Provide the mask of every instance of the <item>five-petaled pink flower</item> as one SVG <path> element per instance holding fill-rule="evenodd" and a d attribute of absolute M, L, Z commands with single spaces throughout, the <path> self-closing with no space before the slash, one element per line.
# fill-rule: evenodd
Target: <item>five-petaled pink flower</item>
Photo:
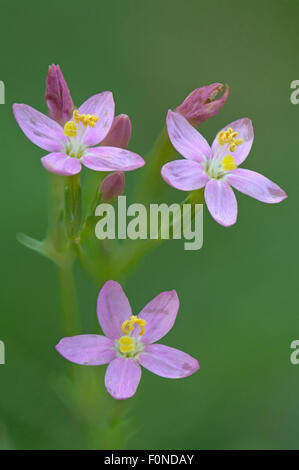
<path fill-rule="evenodd" d="M 92 170 L 101 171 L 127 171 L 136 169 L 143 166 L 145 162 L 139 155 L 124 149 L 110 146 L 104 146 L 94 147 L 104 140 L 112 125 L 114 117 L 114 100 L 111 92 L 104 92 L 93 96 L 83 103 L 79 108 L 74 110 L 72 119 L 62 125 L 31 107 L 24 104 L 14 104 L 13 108 L 15 117 L 24 134 L 34 143 L 50 153 L 41 159 L 43 166 L 48 170 L 54 173 L 69 176 L 81 172 L 81 163 Z"/>
<path fill-rule="evenodd" d="M 245 118 L 235 121 L 223 128 L 217 135 L 211 147 L 204 138 L 184 117 L 177 113 L 169 110 L 167 117 L 167 125 L 169 137 L 174 147 L 186 159 L 172 161 L 162 166 L 161 175 L 166 182 L 177 189 L 184 191 L 191 191 L 205 187 L 205 200 L 209 211 L 214 219 L 223 226 L 229 226 L 235 224 L 237 217 L 237 201 L 231 186 L 245 194 L 266 203 L 278 203 L 287 197 L 284 191 L 276 184 L 257 172 L 245 169 L 237 168 L 246 158 L 250 151 L 254 138 L 251 120 Z"/>
<path fill-rule="evenodd" d="M 157 296 L 144 307 L 138 316 L 132 315 L 130 304 L 120 285 L 113 281 L 107 281 L 98 295 L 97 311 L 99 323 L 105 336 L 99 335 L 85 335 L 63 338 L 56 347 L 57 351 L 69 361 L 83 365 L 98 365 L 109 364 L 105 376 L 105 386 L 114 399 L 127 399 L 134 395 L 138 386 L 141 376 L 141 365 L 157 375 L 168 378 L 183 378 L 195 373 L 199 368 L 198 361 L 182 351 L 160 344 L 153 344 L 167 334 L 174 324 L 179 307 L 179 301 L 175 290 L 161 293 Z"/>

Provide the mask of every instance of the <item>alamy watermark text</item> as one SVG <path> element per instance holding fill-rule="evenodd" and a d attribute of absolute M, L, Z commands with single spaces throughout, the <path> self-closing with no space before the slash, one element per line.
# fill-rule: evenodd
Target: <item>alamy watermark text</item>
<path fill-rule="evenodd" d="M 118 196 L 116 209 L 112 204 L 104 203 L 98 205 L 95 212 L 95 216 L 100 218 L 95 227 L 95 233 L 97 238 L 101 240 L 108 239 L 124 239 L 128 238 L 132 240 L 161 239 L 185 239 L 184 250 L 198 250 L 202 247 L 203 241 L 203 204 L 174 204 L 168 205 L 164 203 L 160 204 L 150 204 L 148 208 L 142 204 L 136 203 L 132 204 L 127 207 L 126 200 L 126 196 Z"/>

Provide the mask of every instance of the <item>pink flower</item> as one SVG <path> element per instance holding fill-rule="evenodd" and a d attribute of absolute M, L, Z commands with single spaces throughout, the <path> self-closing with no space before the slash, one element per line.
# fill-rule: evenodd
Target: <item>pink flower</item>
<path fill-rule="evenodd" d="M 184 116 L 193 126 L 198 126 L 209 118 L 215 116 L 219 110 L 225 103 L 229 95 L 229 88 L 226 84 L 226 88 L 222 96 L 217 100 L 215 99 L 218 93 L 223 91 L 223 85 L 220 83 L 213 83 L 213 84 L 196 89 L 189 94 L 180 106 L 176 108 L 176 112 Z"/>
<path fill-rule="evenodd" d="M 49 171 L 54 173 L 69 176 L 81 172 L 81 164 L 95 171 L 128 171 L 142 167 L 145 163 L 141 156 L 124 149 L 110 146 L 93 147 L 102 142 L 109 132 L 114 119 L 114 100 L 111 92 L 104 92 L 93 96 L 83 103 L 78 110 L 74 110 L 72 120 L 67 121 L 63 127 L 55 121 L 26 104 L 14 104 L 13 109 L 16 120 L 26 136 L 34 143 L 50 153 L 41 159 L 43 166 Z"/>
<path fill-rule="evenodd" d="M 161 172 L 163 179 L 169 184 L 177 189 L 184 191 L 190 191 L 199 189 L 205 186 L 205 200 L 209 211 L 214 219 L 223 226 L 229 226 L 235 224 L 237 217 L 237 201 L 231 186 L 239 191 L 265 203 L 278 203 L 287 197 L 284 191 L 277 185 L 262 175 L 253 171 L 239 168 L 238 167 L 246 158 L 250 151 L 253 141 L 253 129 L 251 121 L 245 118 L 233 122 L 221 130 L 217 135 L 211 147 L 200 133 L 181 115 L 170 110 L 167 116 L 167 125 L 169 137 L 174 147 L 186 159 L 171 161 L 163 166 Z"/>
<path fill-rule="evenodd" d="M 113 281 L 107 281 L 98 295 L 97 312 L 100 325 L 105 336 L 99 335 L 85 335 L 63 338 L 56 347 L 57 351 L 69 361 L 83 365 L 98 365 L 109 364 L 105 376 L 105 386 L 114 399 L 126 399 L 132 397 L 135 393 L 141 377 L 141 365 L 152 372 L 162 377 L 171 378 L 183 378 L 195 373 L 199 368 L 198 361 L 182 351 L 160 344 L 153 344 L 167 334 L 174 324 L 179 307 L 179 301 L 175 290 L 161 293 L 145 306 L 138 316 L 132 315 L 132 311 L 128 300 L 120 285 Z"/>

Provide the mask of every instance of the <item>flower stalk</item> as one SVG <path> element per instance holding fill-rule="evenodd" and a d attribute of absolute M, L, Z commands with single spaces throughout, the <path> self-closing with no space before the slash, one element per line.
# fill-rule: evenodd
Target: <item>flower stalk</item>
<path fill-rule="evenodd" d="M 124 247 L 119 247 L 112 255 L 111 265 L 118 266 L 114 272 L 116 278 L 121 279 L 137 265 L 139 261 L 151 251 L 159 246 L 163 242 L 167 240 L 160 235 L 163 233 L 163 227 L 160 223 L 158 230 L 158 235 L 156 239 L 149 239 L 142 241 L 127 241 Z M 194 218 L 195 214 L 195 205 L 204 204 L 204 192 L 202 188 L 189 193 L 187 197 L 181 202 L 180 207 L 181 212 L 184 204 L 191 204 L 191 222 Z M 170 239 L 172 239 L 173 220 L 171 219 L 169 229 Z"/>
<path fill-rule="evenodd" d="M 70 260 L 69 263 L 64 266 L 59 268 L 59 275 L 60 295 L 63 324 L 64 330 L 66 334 L 74 334 L 74 332 L 80 332 L 80 325 L 79 312 L 77 298 L 77 294 L 75 284 L 73 271 L 72 267 L 72 263 Z"/>
<path fill-rule="evenodd" d="M 78 236 L 80 230 L 82 218 L 82 200 L 80 180 L 80 173 L 72 176 L 66 177 L 64 193 L 65 203 L 65 224 L 68 236 L 72 242 L 78 243 L 80 240 Z"/>
<path fill-rule="evenodd" d="M 140 202 L 147 202 L 149 201 L 154 202 L 162 197 L 166 187 L 161 180 L 160 175 L 161 167 L 175 157 L 176 152 L 169 138 L 166 127 L 164 127 L 161 133 L 158 137 L 152 149 L 148 154 L 146 158 L 146 166 L 136 186 L 136 190 L 133 197 Z"/>

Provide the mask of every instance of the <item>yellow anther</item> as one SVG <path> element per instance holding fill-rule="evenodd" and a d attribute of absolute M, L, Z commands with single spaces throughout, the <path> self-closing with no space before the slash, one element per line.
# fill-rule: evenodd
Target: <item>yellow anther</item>
<path fill-rule="evenodd" d="M 79 123 L 80 119 L 79 118 L 80 114 L 79 116 L 78 110 L 74 110 L 73 113 L 73 120 L 77 123 Z"/>
<path fill-rule="evenodd" d="M 73 115 L 74 122 L 78 124 L 80 122 L 86 126 L 94 127 L 96 122 L 99 120 L 98 116 L 96 116 L 88 114 L 84 114 L 80 115 L 78 111 L 79 110 L 74 110 Z"/>
<path fill-rule="evenodd" d="M 122 325 L 122 330 L 125 334 L 129 334 L 130 332 L 134 330 L 135 325 L 137 325 L 139 326 L 141 331 L 140 332 L 139 334 L 142 335 L 144 334 L 145 330 L 146 321 L 134 315 L 132 315 L 129 320 L 124 321 Z"/>
<path fill-rule="evenodd" d="M 146 321 L 142 319 L 138 319 L 138 322 L 137 323 L 140 328 L 141 331 L 140 331 L 139 335 L 142 336 L 145 332 L 145 327 L 147 322 Z"/>
<path fill-rule="evenodd" d="M 132 351 L 133 351 L 135 345 L 134 344 L 134 340 L 132 337 L 128 336 L 123 336 L 119 338 L 120 351 L 123 353 L 128 353 Z"/>
<path fill-rule="evenodd" d="M 232 134 L 231 134 L 227 136 L 227 141 L 230 145 L 231 144 L 235 142 L 235 140 L 232 136 Z"/>
<path fill-rule="evenodd" d="M 224 145 L 226 141 L 226 133 L 223 131 L 221 131 L 218 135 L 218 141 L 220 145 Z"/>
<path fill-rule="evenodd" d="M 233 170 L 237 168 L 237 166 L 235 163 L 233 156 L 232 156 L 228 154 L 222 160 L 222 164 L 223 170 L 228 171 L 229 171 Z"/>
<path fill-rule="evenodd" d="M 75 122 L 71 121 L 68 121 L 64 126 L 64 135 L 71 137 L 75 137 L 77 134 L 77 128 Z"/>
<path fill-rule="evenodd" d="M 237 146 L 242 144 L 243 143 L 243 139 L 242 138 L 236 139 L 237 135 L 238 137 L 238 132 L 233 132 L 233 128 L 229 128 L 225 131 L 221 131 L 218 135 L 218 140 L 219 144 L 223 146 L 227 143 L 229 144 L 229 149 L 232 153 L 236 150 Z"/>
<path fill-rule="evenodd" d="M 129 320 L 124 321 L 122 325 L 122 330 L 125 334 L 129 334 L 132 330 L 134 330 L 135 319 L 137 319 L 137 317 L 135 316 L 131 316 Z"/>

